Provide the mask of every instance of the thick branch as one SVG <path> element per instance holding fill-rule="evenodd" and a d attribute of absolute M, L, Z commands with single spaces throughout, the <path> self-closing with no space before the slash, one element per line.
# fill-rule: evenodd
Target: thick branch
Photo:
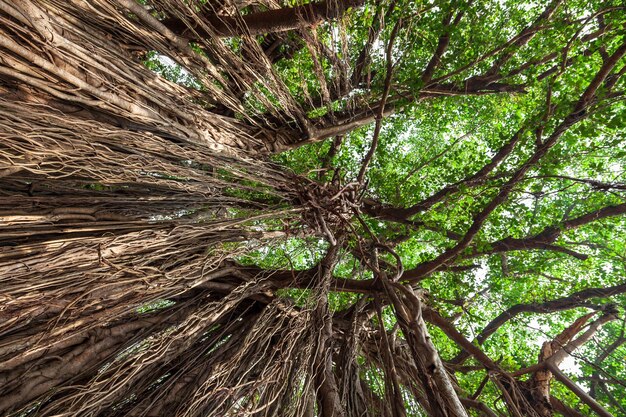
<path fill-rule="evenodd" d="M 472 257 L 517 250 L 530 250 L 534 249 L 555 250 L 565 252 L 583 260 L 587 258 L 587 255 L 579 254 L 551 244 L 565 231 L 580 227 L 597 220 L 609 217 L 622 215 L 626 213 L 626 203 L 616 205 L 608 206 L 570 220 L 565 221 L 557 225 L 547 227 L 541 232 L 532 237 L 522 238 L 513 238 L 509 237 L 492 243 L 491 248 L 485 251 L 472 253 L 468 257 Z"/>
<path fill-rule="evenodd" d="M 443 19 L 443 33 L 439 38 L 437 46 L 427 66 L 422 75 L 422 82 L 425 84 L 431 80 L 435 71 L 439 66 L 444 53 L 447 49 L 450 41 L 450 30 L 459 23 L 464 14 L 464 10 L 460 10 L 454 20 L 452 21 L 453 12 L 449 12 Z M 471 3 L 467 5 L 470 7 Z"/>
<path fill-rule="evenodd" d="M 566 386 L 577 396 L 594 411 L 601 417 L 613 417 L 613 415 L 609 412 L 601 405 L 595 401 L 592 397 L 564 374 L 560 370 L 557 366 L 551 364 L 547 364 L 549 369 L 557 380 L 558 380 Z"/>
<path fill-rule="evenodd" d="M 499 328 L 508 321 L 513 318 L 522 313 L 549 313 L 566 310 L 583 306 L 585 301 L 594 298 L 605 298 L 619 294 L 626 293 L 626 283 L 618 285 L 604 288 L 590 288 L 572 294 L 566 297 L 560 298 L 542 303 L 518 304 L 506 310 L 489 323 L 476 338 L 475 341 L 480 345 Z M 450 362 L 454 363 L 460 363 L 470 355 L 466 352 L 462 352 Z"/>
<path fill-rule="evenodd" d="M 199 27 L 190 28 L 181 20 L 174 18 L 165 19 L 161 22 L 174 32 L 189 39 L 195 39 L 194 32 L 201 37 L 209 38 L 215 35 L 225 37 L 241 36 L 247 34 L 254 36 L 269 33 L 283 32 L 300 28 L 300 27 L 316 25 L 324 21 L 341 17 L 350 7 L 360 7 L 365 0 L 345 0 L 347 1 L 311 3 L 294 7 L 289 7 L 250 14 L 239 17 L 226 16 L 207 12 L 203 13 L 203 17 L 212 27 L 214 34 L 210 34 Z"/>

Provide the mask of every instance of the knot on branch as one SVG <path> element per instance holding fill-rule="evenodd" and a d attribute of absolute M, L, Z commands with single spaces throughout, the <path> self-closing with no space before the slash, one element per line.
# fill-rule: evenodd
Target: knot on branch
<path fill-rule="evenodd" d="M 306 178 L 296 177 L 296 186 L 300 205 L 306 209 L 303 215 L 303 220 L 316 231 L 326 236 L 333 246 L 337 243 L 336 234 L 341 232 L 352 218 L 358 206 L 360 183 L 352 182 L 344 185 L 336 178 L 327 183 L 321 184 Z"/>

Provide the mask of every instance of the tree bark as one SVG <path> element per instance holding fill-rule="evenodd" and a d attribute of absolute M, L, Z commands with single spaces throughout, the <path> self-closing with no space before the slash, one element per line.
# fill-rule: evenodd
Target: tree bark
<path fill-rule="evenodd" d="M 324 21 L 340 17 L 351 7 L 358 7 L 364 4 L 364 0 L 347 0 L 345 1 L 311 3 L 299 6 L 263 11 L 236 17 L 217 14 L 205 11 L 202 16 L 211 27 L 213 33 L 208 33 L 199 27 L 190 27 L 179 19 L 169 18 L 162 21 L 169 29 L 180 35 L 189 39 L 195 39 L 197 35 L 208 38 L 215 35 L 223 37 L 228 37 L 248 35 L 254 36 L 270 33 L 278 33 L 298 29 L 304 26 L 310 26 L 318 24 Z"/>

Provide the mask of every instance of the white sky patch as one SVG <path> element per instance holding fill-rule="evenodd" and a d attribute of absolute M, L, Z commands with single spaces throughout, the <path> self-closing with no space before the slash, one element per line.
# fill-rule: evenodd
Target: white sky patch
<path fill-rule="evenodd" d="M 166 66 L 174 67 L 176 64 L 174 60 L 167 56 L 166 55 L 158 54 L 157 58 L 160 63 Z"/>
<path fill-rule="evenodd" d="M 372 43 L 372 50 L 371 54 L 372 56 L 376 56 L 381 59 L 385 59 L 385 46 L 386 48 L 384 41 L 379 38 Z"/>
<path fill-rule="evenodd" d="M 475 278 L 477 283 L 481 285 L 485 282 L 487 274 L 489 271 L 486 260 L 482 259 L 484 260 L 481 260 L 479 268 L 475 270 L 474 277 Z"/>
<path fill-rule="evenodd" d="M 521 198 L 517 201 L 527 207 L 529 209 L 533 209 L 536 199 L 530 196 L 525 196 Z"/>
<path fill-rule="evenodd" d="M 182 82 L 186 79 L 190 78 L 194 78 L 192 74 L 185 68 L 177 63 L 171 58 L 165 55 L 157 54 L 157 59 L 161 64 L 171 69 L 180 68 L 180 77 L 174 81 L 178 83 Z"/>

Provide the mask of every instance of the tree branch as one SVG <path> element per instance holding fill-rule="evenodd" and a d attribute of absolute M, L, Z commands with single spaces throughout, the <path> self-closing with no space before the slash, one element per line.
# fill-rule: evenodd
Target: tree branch
<path fill-rule="evenodd" d="M 550 370 L 556 379 L 562 383 L 567 387 L 586 404 L 601 417 L 615 417 L 606 410 L 603 406 L 598 403 L 587 393 L 583 390 L 574 382 L 561 372 L 559 368 L 555 365 L 548 363 L 547 365 L 549 370 Z"/>
<path fill-rule="evenodd" d="M 338 2 L 331 2 L 309 3 L 304 5 L 264 11 L 236 17 L 231 16 L 219 15 L 212 11 L 205 11 L 202 15 L 203 19 L 210 25 L 214 33 L 210 34 L 199 27 L 189 27 L 185 22 L 173 17 L 165 19 L 161 22 L 174 32 L 193 41 L 197 36 L 209 38 L 215 35 L 223 37 L 241 36 L 247 34 L 254 36 L 269 33 L 277 33 L 297 29 L 303 26 L 310 26 L 342 16 L 350 7 L 358 7 L 364 4 L 364 0 L 346 0 Z"/>
<path fill-rule="evenodd" d="M 618 285 L 604 288 L 589 288 L 572 294 L 568 296 L 540 303 L 518 304 L 506 310 L 490 322 L 481 332 L 476 338 L 475 342 L 480 345 L 499 328 L 508 321 L 522 313 L 549 313 L 566 310 L 583 306 L 584 302 L 592 298 L 606 298 L 614 295 L 626 293 L 626 283 Z M 470 355 L 466 352 L 462 352 L 449 362 L 457 364 L 462 362 Z"/>

